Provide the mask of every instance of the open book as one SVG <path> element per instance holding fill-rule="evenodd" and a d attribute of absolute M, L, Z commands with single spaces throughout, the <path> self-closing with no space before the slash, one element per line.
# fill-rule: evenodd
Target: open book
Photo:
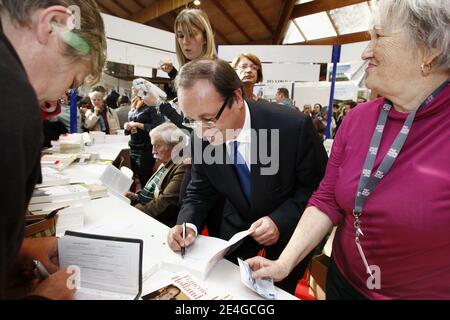
<path fill-rule="evenodd" d="M 64 236 L 58 239 L 58 249 L 60 266 L 64 268 L 74 267 L 80 271 L 78 282 L 75 300 L 134 300 L 140 297 L 142 289 L 142 275 L 143 241 L 138 239 L 119 238 L 78 233 L 67 231 Z"/>
<path fill-rule="evenodd" d="M 231 247 L 239 242 L 252 233 L 251 231 L 247 230 L 236 234 L 228 241 L 214 237 L 208 237 L 199 235 L 192 246 L 186 248 L 184 260 L 179 253 L 172 253 L 168 259 L 163 262 L 163 266 L 169 270 L 174 265 L 178 266 L 181 265 L 189 270 L 201 279 L 205 279 L 210 271 L 217 263 L 219 261 L 225 257 Z"/>
<path fill-rule="evenodd" d="M 107 167 L 101 176 L 100 180 L 105 187 L 107 187 L 109 192 L 116 197 L 128 203 L 129 205 L 130 201 L 124 195 L 130 188 L 133 182 L 133 180 L 124 174 L 118 169 L 112 165 L 108 165 Z"/>

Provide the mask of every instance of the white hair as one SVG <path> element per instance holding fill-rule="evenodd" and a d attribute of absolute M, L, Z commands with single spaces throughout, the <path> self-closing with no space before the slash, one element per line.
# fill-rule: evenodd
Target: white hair
<path fill-rule="evenodd" d="M 89 96 L 91 100 L 96 99 L 103 99 L 105 96 L 105 94 L 101 92 L 97 91 L 94 91 L 89 93 Z"/>
<path fill-rule="evenodd" d="M 395 28 L 404 28 L 408 33 L 413 45 L 416 49 L 424 46 L 429 49 L 434 48 L 442 50 L 442 52 L 438 57 L 435 64 L 436 68 L 440 69 L 449 70 L 450 68 L 450 0 L 444 0 L 378 0 L 374 7 L 374 24 L 379 25 L 384 29 L 391 31 Z"/>
<path fill-rule="evenodd" d="M 168 122 L 166 122 L 157 127 L 150 131 L 150 136 L 152 139 L 157 137 L 157 136 L 161 137 L 161 138 L 166 145 L 173 146 L 177 145 L 179 143 L 183 142 L 186 137 L 187 137 L 183 132 L 182 130 L 178 128 L 175 124 Z"/>

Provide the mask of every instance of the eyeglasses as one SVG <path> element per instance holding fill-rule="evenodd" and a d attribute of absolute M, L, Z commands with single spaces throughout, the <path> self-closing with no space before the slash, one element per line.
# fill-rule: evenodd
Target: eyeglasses
<path fill-rule="evenodd" d="M 211 128 L 215 127 L 216 123 L 220 118 L 226 107 L 229 101 L 229 97 L 227 97 L 224 102 L 216 116 L 213 119 L 205 121 L 199 120 L 196 121 L 185 118 L 182 124 L 183 126 L 194 129 L 198 127 L 205 128 Z"/>
<path fill-rule="evenodd" d="M 256 71 L 260 70 L 260 67 L 256 65 L 252 64 L 241 64 L 243 65 L 238 65 L 236 69 L 241 70 L 239 71 L 244 71 L 248 69 L 249 68 L 254 71 Z"/>

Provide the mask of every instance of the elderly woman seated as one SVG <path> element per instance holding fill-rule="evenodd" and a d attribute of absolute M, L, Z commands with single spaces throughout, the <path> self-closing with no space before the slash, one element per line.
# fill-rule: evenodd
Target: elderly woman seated
<path fill-rule="evenodd" d="M 177 164 L 172 161 L 172 152 L 175 146 L 183 142 L 184 133 L 172 123 L 164 123 L 151 131 L 150 136 L 153 147 L 153 156 L 162 163 L 161 165 L 142 190 L 136 194 L 130 192 L 126 194 L 136 208 L 163 223 L 169 226 L 174 226 L 176 221 L 180 206 L 179 199 L 180 188 L 188 165 L 183 163 Z"/>

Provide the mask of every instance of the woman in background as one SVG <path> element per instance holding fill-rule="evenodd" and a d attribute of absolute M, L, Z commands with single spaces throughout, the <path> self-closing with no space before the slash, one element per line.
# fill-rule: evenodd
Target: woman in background
<path fill-rule="evenodd" d="M 287 247 L 275 262 L 258 257 L 248 261 L 254 270 L 254 277 L 273 277 L 276 282 L 283 279 L 324 237 L 334 225 L 338 227 L 333 244 L 333 251 L 327 277 L 327 299 L 450 299 L 450 177 L 449 173 L 450 155 L 450 7 L 447 0 L 415 0 L 407 1 L 381 0 L 371 33 L 371 41 L 361 57 L 369 63 L 366 72 L 366 86 L 384 97 L 360 105 L 351 112 L 341 126 L 335 139 L 325 177 L 316 193 L 312 197 Z"/>
<path fill-rule="evenodd" d="M 255 84 L 263 81 L 262 65 L 260 59 L 256 55 L 248 53 L 237 55 L 233 60 L 232 66 L 236 71 L 240 79 L 241 79 L 244 90 L 245 99 L 254 100 L 258 100 L 261 99 L 254 94 L 254 88 Z"/>
<path fill-rule="evenodd" d="M 175 21 L 174 30 L 176 37 L 176 51 L 178 60 L 180 67 L 192 60 L 207 58 L 213 59 L 217 58 L 216 46 L 212 29 L 208 17 L 205 12 L 199 9 L 185 9 L 180 12 Z M 164 103 L 159 106 L 159 111 L 180 128 L 187 129 L 182 124 L 183 118 L 172 105 L 168 103 Z M 172 80 L 177 76 L 178 72 L 171 62 L 162 62 L 160 69 L 167 73 Z M 170 92 L 169 96 L 176 96 L 176 92 Z"/>
<path fill-rule="evenodd" d="M 141 186 L 145 186 L 147 182 L 152 175 L 155 162 L 152 152 L 153 147 L 150 140 L 149 132 L 163 122 L 163 119 L 158 114 L 154 106 L 157 103 L 155 99 L 151 100 L 148 95 L 145 103 L 137 94 L 137 90 L 132 88 L 134 96 L 128 118 L 128 122 L 124 123 L 125 135 L 131 136 L 129 143 L 130 149 L 130 157 L 132 169 L 135 175 L 139 178 Z"/>
<path fill-rule="evenodd" d="M 85 117 L 84 126 L 87 130 L 92 131 L 101 131 L 107 134 L 116 134 L 118 129 L 120 130 L 119 120 L 117 115 L 115 111 L 106 106 L 104 102 L 105 93 L 100 91 L 92 91 L 89 95 L 92 104 L 95 110 L 86 110 Z"/>

